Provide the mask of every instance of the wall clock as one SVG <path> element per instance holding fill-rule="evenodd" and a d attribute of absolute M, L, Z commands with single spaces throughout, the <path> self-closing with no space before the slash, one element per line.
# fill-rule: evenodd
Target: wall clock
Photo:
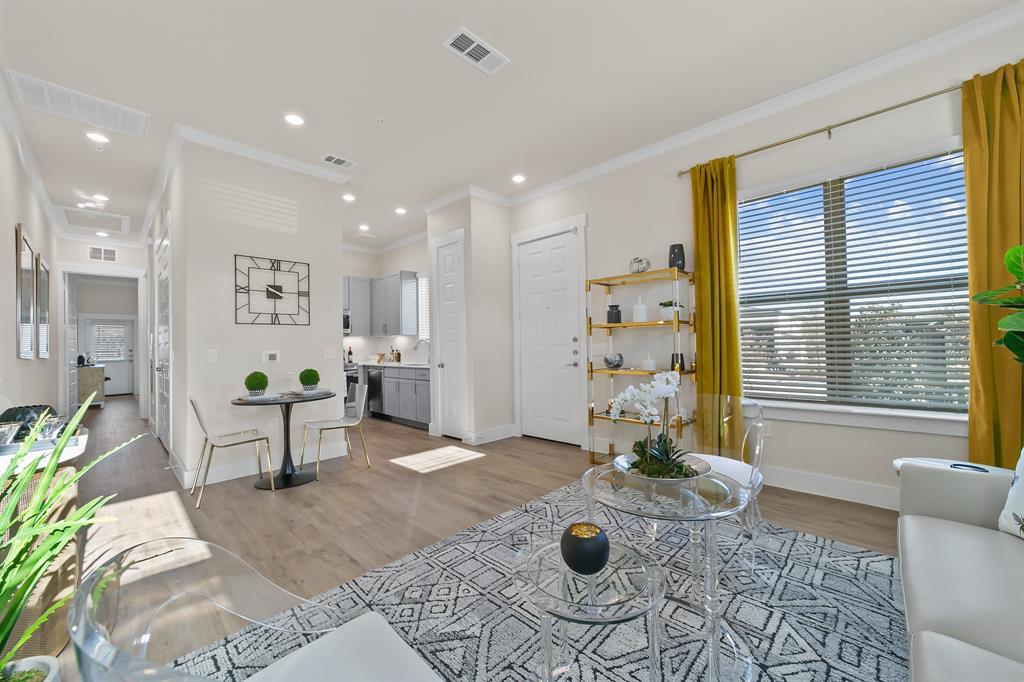
<path fill-rule="evenodd" d="M 310 271 L 307 263 L 245 255 L 235 255 L 235 324 L 266 325 L 310 325 L 309 292 Z"/>

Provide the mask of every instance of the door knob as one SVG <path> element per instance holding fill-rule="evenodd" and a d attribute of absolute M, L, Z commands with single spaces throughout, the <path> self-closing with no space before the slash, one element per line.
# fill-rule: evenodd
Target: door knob
<path fill-rule="evenodd" d="M 570 363 L 567 363 L 563 366 L 570 367 L 576 367 L 580 366 L 578 361 L 574 361 Z"/>
<path fill-rule="evenodd" d="M 445 367 L 445 363 L 443 362 L 439 362 L 437 366 L 440 368 L 444 368 Z"/>

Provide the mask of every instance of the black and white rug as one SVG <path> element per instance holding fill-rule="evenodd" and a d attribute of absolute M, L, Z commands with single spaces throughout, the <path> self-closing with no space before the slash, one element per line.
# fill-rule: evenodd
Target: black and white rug
<path fill-rule="evenodd" d="M 752 647 L 755 680 L 899 681 L 908 679 L 908 653 L 897 559 L 859 547 L 767 524 L 757 544 L 757 581 L 751 581 L 742 538 L 734 523 L 718 524 L 724 614 Z M 539 620 L 518 592 L 510 572 L 517 548 L 535 540 L 556 538 L 569 523 L 585 518 L 583 492 L 575 483 L 488 520 L 313 598 L 351 617 L 370 609 L 381 613 L 391 625 L 444 679 L 462 681 L 523 680 L 532 676 L 540 661 Z M 569 653 L 575 656 L 567 680 L 648 680 L 645 624 L 640 619 L 616 626 L 569 625 Z M 176 667 L 202 676 L 239 682 L 307 641 L 305 637 L 250 629 L 180 659 Z M 702 680 L 706 670 L 701 615 L 673 602 L 666 602 L 661 613 L 664 631 L 662 651 L 664 680 Z M 597 519 L 611 537 L 655 553 L 675 583 L 689 575 L 688 528 L 677 524 L 659 525 L 657 542 L 649 543 L 647 521 L 604 509 Z"/>

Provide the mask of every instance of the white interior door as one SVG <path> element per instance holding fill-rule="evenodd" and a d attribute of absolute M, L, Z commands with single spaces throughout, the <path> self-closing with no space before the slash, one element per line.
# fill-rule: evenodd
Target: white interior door
<path fill-rule="evenodd" d="M 577 232 L 570 230 L 517 245 L 521 406 L 522 434 L 580 445 L 582 415 L 579 324 L 582 283 L 578 273 Z"/>
<path fill-rule="evenodd" d="M 122 395 L 134 393 L 134 369 L 135 323 L 132 319 L 94 317 L 88 317 L 83 322 L 85 348 L 95 364 L 104 366 L 105 395 Z"/>
<path fill-rule="evenodd" d="M 170 436 L 171 432 L 171 325 L 170 258 L 169 232 L 166 217 L 164 227 L 165 233 L 155 246 L 156 294 L 156 309 L 154 317 L 155 341 L 154 365 L 156 404 L 156 435 L 169 453 L 171 448 Z"/>
<path fill-rule="evenodd" d="M 75 275 L 64 273 L 63 279 L 65 298 L 64 341 L 64 354 L 67 367 L 67 397 L 68 405 L 66 414 L 71 415 L 77 412 L 79 406 L 78 393 L 77 357 L 79 353 L 78 329 L 77 292 L 77 279 Z"/>
<path fill-rule="evenodd" d="M 437 337 L 436 350 L 438 385 L 438 426 L 442 435 L 463 438 L 466 430 L 466 342 L 464 274 L 464 242 L 461 230 L 455 235 L 438 242 L 435 251 L 435 295 L 437 315 Z"/>

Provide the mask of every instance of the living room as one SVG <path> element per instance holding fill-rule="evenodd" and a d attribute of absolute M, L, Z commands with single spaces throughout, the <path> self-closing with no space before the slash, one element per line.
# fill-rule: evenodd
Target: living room
<path fill-rule="evenodd" d="M 5 466 L 4 671 L 40 670 L 38 679 L 686 679 L 1023 680 L 1024 491 L 1021 487 L 1024 240 L 1021 187 L 1024 2 L 311 3 L 9 2 L 0 5 L 0 220 L 8 282 L 0 311 L 0 439 Z"/>

